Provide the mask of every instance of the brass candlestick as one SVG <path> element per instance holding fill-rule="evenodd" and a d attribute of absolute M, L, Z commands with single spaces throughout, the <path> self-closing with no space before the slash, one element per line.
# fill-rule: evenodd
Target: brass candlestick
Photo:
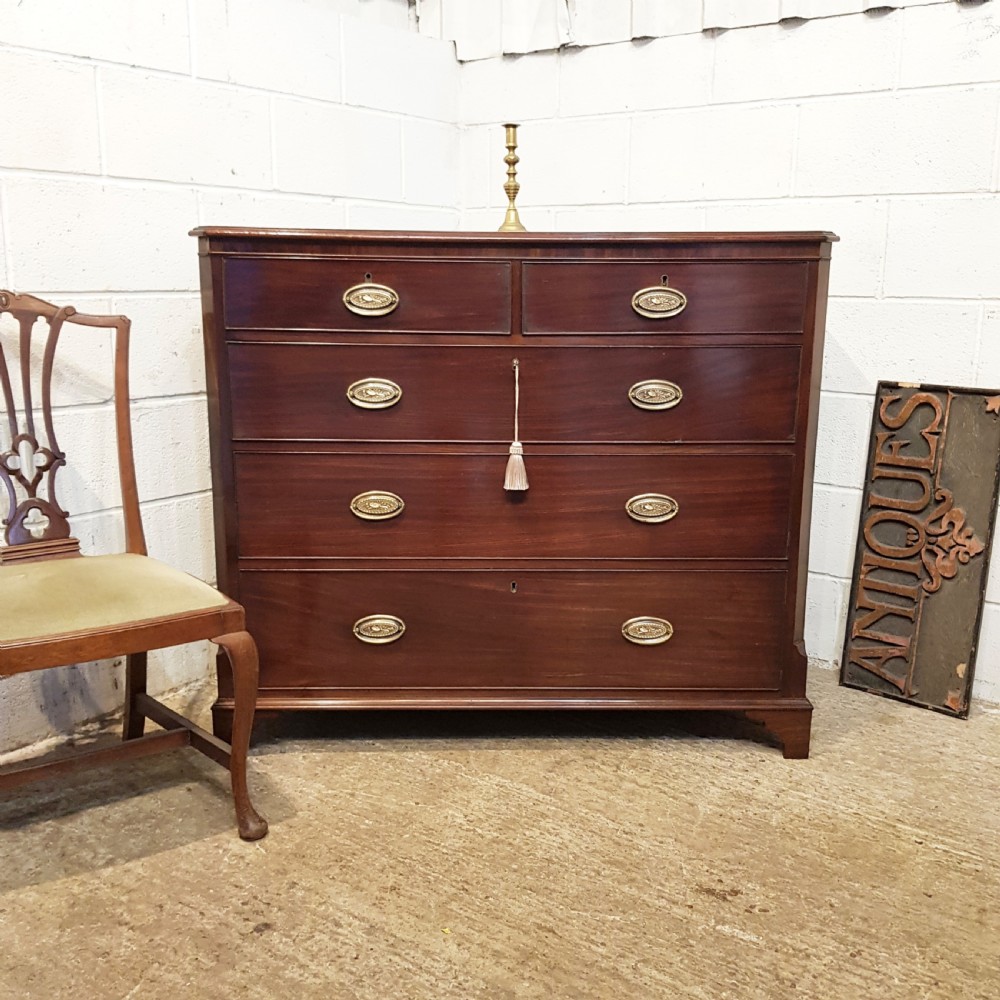
<path fill-rule="evenodd" d="M 504 125 L 505 131 L 505 143 L 508 151 L 503 161 L 507 164 L 507 180 L 504 186 L 509 202 L 503 224 L 499 228 L 499 232 L 522 232 L 526 231 L 519 218 L 515 202 L 520 186 L 516 179 L 516 164 L 520 161 L 515 151 L 517 146 L 517 124 L 508 123 Z"/>

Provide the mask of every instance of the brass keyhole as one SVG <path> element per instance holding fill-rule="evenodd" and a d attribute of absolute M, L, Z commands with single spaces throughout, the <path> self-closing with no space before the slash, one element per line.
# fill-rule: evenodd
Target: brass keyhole
<path fill-rule="evenodd" d="M 371 281 L 372 279 L 372 273 L 366 273 L 365 276 L 365 280 L 367 281 Z"/>
<path fill-rule="evenodd" d="M 510 585 L 511 593 L 515 593 L 517 592 L 517 588 L 518 586 L 516 581 L 512 581 Z"/>

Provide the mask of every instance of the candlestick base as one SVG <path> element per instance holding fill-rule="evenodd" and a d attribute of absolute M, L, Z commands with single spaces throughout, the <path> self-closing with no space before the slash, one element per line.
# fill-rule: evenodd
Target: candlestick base
<path fill-rule="evenodd" d="M 516 207 L 512 206 L 507 209 L 503 224 L 498 229 L 499 232 L 527 232 L 519 218 Z"/>

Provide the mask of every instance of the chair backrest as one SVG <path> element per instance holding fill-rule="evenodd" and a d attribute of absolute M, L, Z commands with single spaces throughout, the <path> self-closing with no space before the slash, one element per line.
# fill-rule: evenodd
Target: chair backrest
<path fill-rule="evenodd" d="M 20 371 L 12 371 L 0 342 L 0 388 L 5 419 L 0 429 L 0 476 L 7 491 L 9 504 L 3 522 L 6 547 L 0 547 L 0 563 L 78 554 L 79 542 L 71 537 L 67 511 L 62 509 L 55 494 L 56 473 L 67 461 L 59 448 L 53 426 L 51 390 L 55 352 L 63 326 L 67 323 L 88 327 L 115 328 L 114 389 L 118 461 L 124 514 L 126 551 L 146 554 L 136 483 L 129 406 L 128 367 L 130 320 L 123 316 L 82 314 L 70 306 L 58 307 L 33 296 L 0 290 L 0 315 L 8 313 L 18 322 Z M 33 385 L 33 340 L 40 340 L 42 362 L 37 386 Z M 13 389 L 19 377 L 23 409 L 19 414 Z"/>

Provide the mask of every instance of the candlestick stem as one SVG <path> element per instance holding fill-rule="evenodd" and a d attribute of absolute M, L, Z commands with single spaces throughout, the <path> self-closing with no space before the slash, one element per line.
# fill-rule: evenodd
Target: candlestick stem
<path fill-rule="evenodd" d="M 499 232 L 526 232 L 525 228 L 520 221 L 515 203 L 516 197 L 520 189 L 520 185 L 516 179 L 516 168 L 519 158 L 516 154 L 518 124 L 508 123 L 504 125 L 507 151 L 504 161 L 507 165 L 507 180 L 503 186 L 508 198 L 508 205 L 503 223 L 499 228 Z"/>

